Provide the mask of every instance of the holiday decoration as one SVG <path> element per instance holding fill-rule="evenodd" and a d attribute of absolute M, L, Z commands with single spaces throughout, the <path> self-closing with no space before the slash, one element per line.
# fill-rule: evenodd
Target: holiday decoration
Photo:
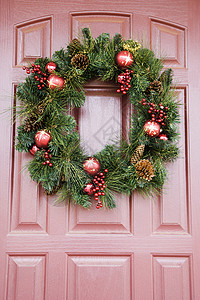
<path fill-rule="evenodd" d="M 155 176 L 155 172 L 153 167 L 150 161 L 145 159 L 144 159 L 142 160 L 141 160 L 135 165 L 136 173 L 138 176 L 148 181 L 151 181 L 154 176 Z"/>
<path fill-rule="evenodd" d="M 94 193 L 94 187 L 92 183 L 88 183 L 88 185 L 87 183 L 84 189 L 84 192 L 89 195 L 93 195 Z"/>
<path fill-rule="evenodd" d="M 166 134 L 160 134 L 159 137 L 160 140 L 164 140 L 167 141 L 168 140 L 168 136 L 167 138 Z"/>
<path fill-rule="evenodd" d="M 129 73 L 129 71 L 127 68 L 125 73 L 121 73 L 118 77 L 118 81 L 121 85 L 120 89 L 117 89 L 118 94 L 121 90 L 123 94 L 126 94 L 127 92 L 131 87 L 130 82 L 131 82 L 131 78 L 130 74 L 134 73 L 132 69 Z"/>
<path fill-rule="evenodd" d="M 35 155 L 35 153 L 40 149 L 35 145 L 34 144 L 30 150 L 29 148 L 29 152 L 33 155 Z"/>
<path fill-rule="evenodd" d="M 76 37 L 75 39 L 73 39 L 69 45 L 69 49 L 72 55 L 74 55 L 83 50 L 82 46 L 80 42 Z"/>
<path fill-rule="evenodd" d="M 83 164 L 83 167 L 86 172 L 90 175 L 92 176 L 97 174 L 100 170 L 100 165 L 99 161 L 95 158 L 94 157 L 90 157 L 90 158 L 86 160 Z"/>
<path fill-rule="evenodd" d="M 145 146 L 146 145 L 141 145 L 137 147 L 133 153 L 132 157 L 131 158 L 131 164 L 136 164 L 142 157 L 144 152 Z"/>
<path fill-rule="evenodd" d="M 128 51 L 120 51 L 116 56 L 116 63 L 117 63 L 119 67 L 128 67 L 132 65 L 133 63 L 133 55 Z"/>
<path fill-rule="evenodd" d="M 45 68 L 45 71 L 51 73 L 55 70 L 56 70 L 56 66 L 57 67 L 55 63 L 54 62 L 51 62 L 47 63 L 47 64 Z"/>
<path fill-rule="evenodd" d="M 147 121 L 146 123 L 145 121 L 144 128 L 145 133 L 146 133 L 151 137 L 155 137 L 159 135 L 160 131 L 160 126 L 157 122 L 151 121 Z"/>
<path fill-rule="evenodd" d="M 71 64 L 75 67 L 79 69 L 83 69 L 83 70 L 87 69 L 87 68 L 89 64 L 89 60 L 87 56 L 83 54 L 76 54 L 71 60 Z"/>
<path fill-rule="evenodd" d="M 35 142 L 37 147 L 42 148 L 47 148 L 48 146 L 49 141 L 51 140 L 51 136 L 48 132 L 41 130 L 42 131 L 38 131 L 35 136 Z"/>
<path fill-rule="evenodd" d="M 123 41 L 123 49 L 128 51 L 132 53 L 133 55 L 137 55 L 137 51 L 141 48 L 141 44 L 139 42 L 131 40 L 126 40 L 128 41 Z"/>
<path fill-rule="evenodd" d="M 163 69 L 162 61 L 151 51 L 135 40 L 125 40 L 119 33 L 112 37 L 107 33 L 103 33 L 96 38 L 93 37 L 89 28 L 84 28 L 79 39 L 73 39 L 65 49 L 61 49 L 52 54 L 52 58 L 39 58 L 33 63 L 23 68 L 27 75 L 25 81 L 17 85 L 17 97 L 20 103 L 20 109 L 15 109 L 19 117 L 21 124 L 17 129 L 16 148 L 20 152 L 24 151 L 32 154 L 32 159 L 28 164 L 28 170 L 32 179 L 43 187 L 45 194 L 50 195 L 57 193 L 59 201 L 70 201 L 74 204 L 89 208 L 93 201 L 98 209 L 102 207 L 112 208 L 116 206 L 114 198 L 115 193 L 121 193 L 130 194 L 135 190 L 148 196 L 162 188 L 167 176 L 166 164 L 176 159 L 179 153 L 177 142 L 179 117 L 177 95 L 171 87 L 173 80 L 173 74 L 172 69 Z M 131 116 L 130 131 L 126 134 L 128 138 L 114 139 L 111 144 L 107 144 L 102 150 L 90 157 L 86 147 L 83 149 L 75 118 L 68 113 L 69 108 L 81 108 L 86 100 L 84 89 L 84 84 L 91 79 L 113 82 L 113 86 L 118 85 L 117 92 L 126 95 L 131 107 Z M 127 114 L 127 106 L 122 105 L 123 113 Z M 97 131 L 96 138 L 100 139 L 101 134 Z M 101 113 L 100 109 L 96 103 L 96 110 Z M 89 150 L 93 149 L 93 145 L 89 145 Z M 114 121 L 119 122 L 114 115 Z"/>
<path fill-rule="evenodd" d="M 35 81 L 37 84 L 38 89 L 40 90 L 45 87 L 45 83 L 47 79 L 47 74 L 41 71 L 41 67 L 38 63 L 38 65 L 32 64 L 30 67 L 30 68 L 23 66 L 23 70 L 26 70 L 26 73 L 29 74 L 35 74 L 34 77 Z"/>
<path fill-rule="evenodd" d="M 48 77 L 47 82 L 47 86 L 52 90 L 56 89 L 56 88 L 60 90 L 64 87 L 64 80 L 63 78 L 58 76 L 54 74 L 52 74 Z"/>

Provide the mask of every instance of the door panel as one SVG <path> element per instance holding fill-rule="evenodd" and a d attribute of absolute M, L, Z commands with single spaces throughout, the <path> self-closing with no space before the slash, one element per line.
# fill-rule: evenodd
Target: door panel
<path fill-rule="evenodd" d="M 103 32 L 108 32 L 113 36 L 116 32 L 120 33 L 127 39 L 132 37 L 143 40 L 146 45 L 154 50 L 159 58 L 164 55 L 164 66 L 173 67 L 178 98 L 183 105 L 180 108 L 181 121 L 180 128 L 181 138 L 179 143 L 181 154 L 177 162 L 168 165 L 169 178 L 160 197 L 151 199 L 144 199 L 136 193 L 130 197 L 122 195 L 116 195 L 117 208 L 113 210 L 96 210 L 94 201 L 90 210 L 63 204 L 59 206 L 54 205 L 55 197 L 46 197 L 41 188 L 31 181 L 26 171 L 21 171 L 26 162 L 31 159 L 31 155 L 17 153 L 14 149 L 14 141 L 18 122 L 11 127 L 11 113 L 1 118 L 2 153 L 0 190 L 1 208 L 0 248 L 1 252 L 0 295 L 1 300 L 25 300 L 29 299 L 62 300 L 111 299 L 128 300 L 200 300 L 200 282 L 199 230 L 200 226 L 198 190 L 199 184 L 198 136 L 199 120 L 199 102 L 200 84 L 198 79 L 200 66 L 199 59 L 200 34 L 197 35 L 199 4 L 196 0 L 188 1 L 156 0 L 151 3 L 147 0 L 126 2 L 113 1 L 109 2 L 81 1 L 75 3 L 62 1 L 41 2 L 37 0 L 25 1 L 2 1 L 0 23 L 2 30 L 2 40 L 0 48 L 3 59 L 0 86 L 0 110 L 8 110 L 15 102 L 10 95 L 15 93 L 17 84 L 26 78 L 21 66 L 33 61 L 38 57 L 51 56 L 54 51 L 66 46 L 85 26 L 90 26 L 94 38 Z M 73 112 L 77 120 L 82 141 L 90 154 L 102 149 L 108 142 L 121 132 L 127 137 L 130 120 L 131 109 L 128 99 L 117 94 L 115 84 L 92 81 L 86 84 L 86 102 L 82 108 Z"/>

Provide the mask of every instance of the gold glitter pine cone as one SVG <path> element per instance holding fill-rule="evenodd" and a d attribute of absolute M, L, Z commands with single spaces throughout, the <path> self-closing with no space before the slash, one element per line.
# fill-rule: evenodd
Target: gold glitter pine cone
<path fill-rule="evenodd" d="M 131 164 L 135 164 L 140 160 L 141 160 L 142 157 L 144 152 L 145 146 L 146 145 L 138 145 L 140 146 L 136 147 L 135 151 L 134 151 L 132 156 L 131 159 Z"/>
<path fill-rule="evenodd" d="M 83 51 L 82 50 L 82 46 L 80 41 L 76 38 L 74 39 L 73 39 L 69 45 L 69 50 L 70 48 L 71 55 L 73 55 L 73 56 L 79 52 Z"/>
<path fill-rule="evenodd" d="M 144 160 L 140 160 L 135 166 L 136 170 L 136 174 L 140 177 L 148 181 L 151 181 L 152 179 L 155 175 L 155 171 L 153 167 L 153 166 L 149 160 L 143 159 Z"/>

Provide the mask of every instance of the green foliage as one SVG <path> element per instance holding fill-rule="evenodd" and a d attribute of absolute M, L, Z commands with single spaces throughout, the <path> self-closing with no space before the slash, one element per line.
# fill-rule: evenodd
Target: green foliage
<path fill-rule="evenodd" d="M 45 164 L 45 150 L 39 150 L 27 166 L 32 179 L 43 186 L 47 193 L 51 194 L 58 189 L 58 201 L 71 201 L 86 208 L 91 207 L 91 197 L 84 193 L 84 188 L 87 183 L 92 182 L 93 178 L 86 173 L 83 168 L 83 163 L 88 157 L 80 145 L 80 140 L 75 119 L 70 115 L 71 109 L 83 107 L 85 99 L 84 83 L 95 78 L 105 81 L 111 80 L 117 83 L 117 77 L 122 71 L 116 63 L 115 57 L 118 52 L 130 48 L 134 56 L 134 63 L 128 68 L 133 72 L 130 83 L 131 87 L 127 93 L 134 111 L 131 117 L 131 125 L 128 141 L 124 140 L 118 141 L 111 145 L 107 145 L 103 150 L 95 155 L 101 165 L 101 171 L 109 169 L 105 176 L 105 195 L 100 197 L 104 207 L 113 208 L 117 205 L 114 200 L 116 193 L 125 193 L 129 195 L 135 190 L 144 195 L 150 196 L 161 189 L 167 177 L 166 163 L 175 160 L 180 153 L 177 145 L 179 116 L 175 90 L 171 89 L 173 73 L 170 68 L 162 72 L 163 68 L 162 61 L 155 57 L 154 53 L 133 40 L 125 41 L 120 34 L 116 34 L 112 39 L 108 33 L 103 33 L 94 39 L 89 28 L 84 28 L 80 40 L 73 41 L 66 48 L 55 52 L 51 59 L 56 63 L 57 67 L 54 73 L 64 78 L 65 82 L 63 89 L 50 90 L 47 85 L 39 91 L 34 74 L 30 74 L 23 83 L 18 84 L 17 95 L 20 104 L 18 114 L 22 123 L 18 128 L 18 134 L 16 144 L 16 150 L 28 152 L 34 144 L 36 131 L 26 132 L 24 124 L 31 115 L 40 126 L 38 130 L 47 130 L 51 135 L 51 140 L 48 145 L 52 166 Z M 159 109 L 160 105 L 167 108 L 165 126 L 161 126 L 163 134 L 167 136 L 168 140 L 161 140 L 157 137 L 149 137 L 143 130 L 144 123 L 149 119 L 149 107 L 151 103 L 155 103 L 155 108 Z M 155 175 L 150 182 L 138 176 L 135 166 L 131 164 L 131 158 L 135 149 L 140 145 L 145 145 L 143 158 L 149 160 L 153 166 Z M 89 57 L 89 66 L 82 69 L 72 65 L 71 60 L 76 53 L 80 53 Z M 40 65 L 41 72 L 45 72 L 46 63 L 52 61 L 48 58 L 40 58 L 34 63 Z M 155 81 L 160 81 L 162 88 L 159 92 L 148 87 Z M 141 104 L 145 97 L 146 105 Z"/>

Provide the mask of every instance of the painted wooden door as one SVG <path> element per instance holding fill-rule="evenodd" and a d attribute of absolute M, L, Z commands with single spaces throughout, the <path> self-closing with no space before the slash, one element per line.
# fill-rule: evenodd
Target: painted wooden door
<path fill-rule="evenodd" d="M 17 84 L 25 78 L 21 66 L 39 57 L 50 56 L 54 51 L 63 47 L 73 38 L 81 27 L 90 26 L 94 37 L 103 32 L 120 33 L 126 38 L 132 37 L 143 38 L 150 47 L 165 57 L 164 64 L 173 68 L 178 96 L 183 105 L 180 109 L 181 157 L 176 163 L 168 165 L 169 177 L 161 197 L 152 199 L 143 199 L 135 193 L 130 199 L 122 195 L 116 195 L 117 208 L 111 211 L 103 210 L 96 210 L 94 204 L 90 211 L 71 206 L 55 206 L 53 197 L 47 199 L 40 188 L 35 183 L 31 182 L 27 173 L 21 170 L 26 162 L 31 159 L 30 155 L 15 153 L 14 144 L 16 126 L 10 125 L 10 112 L 1 116 L 1 135 L 0 236 L 1 240 L 0 273 L 0 299 L 5 300 L 124 300 L 200 300 L 200 258 L 199 249 L 200 241 L 199 168 L 199 104 L 200 84 L 199 77 L 200 27 L 199 23 L 200 5 L 199 0 L 183 1 L 177 0 L 107 1 L 41 1 L 12 1 L 1 1 L 1 44 L 0 105 L 1 111 L 9 109 L 15 102 L 14 96 Z M 127 128 L 131 110 L 126 99 L 119 96 L 114 85 L 90 83 L 86 87 L 87 102 L 76 115 L 81 136 L 90 153 L 95 152 L 103 147 L 112 136 Z"/>

